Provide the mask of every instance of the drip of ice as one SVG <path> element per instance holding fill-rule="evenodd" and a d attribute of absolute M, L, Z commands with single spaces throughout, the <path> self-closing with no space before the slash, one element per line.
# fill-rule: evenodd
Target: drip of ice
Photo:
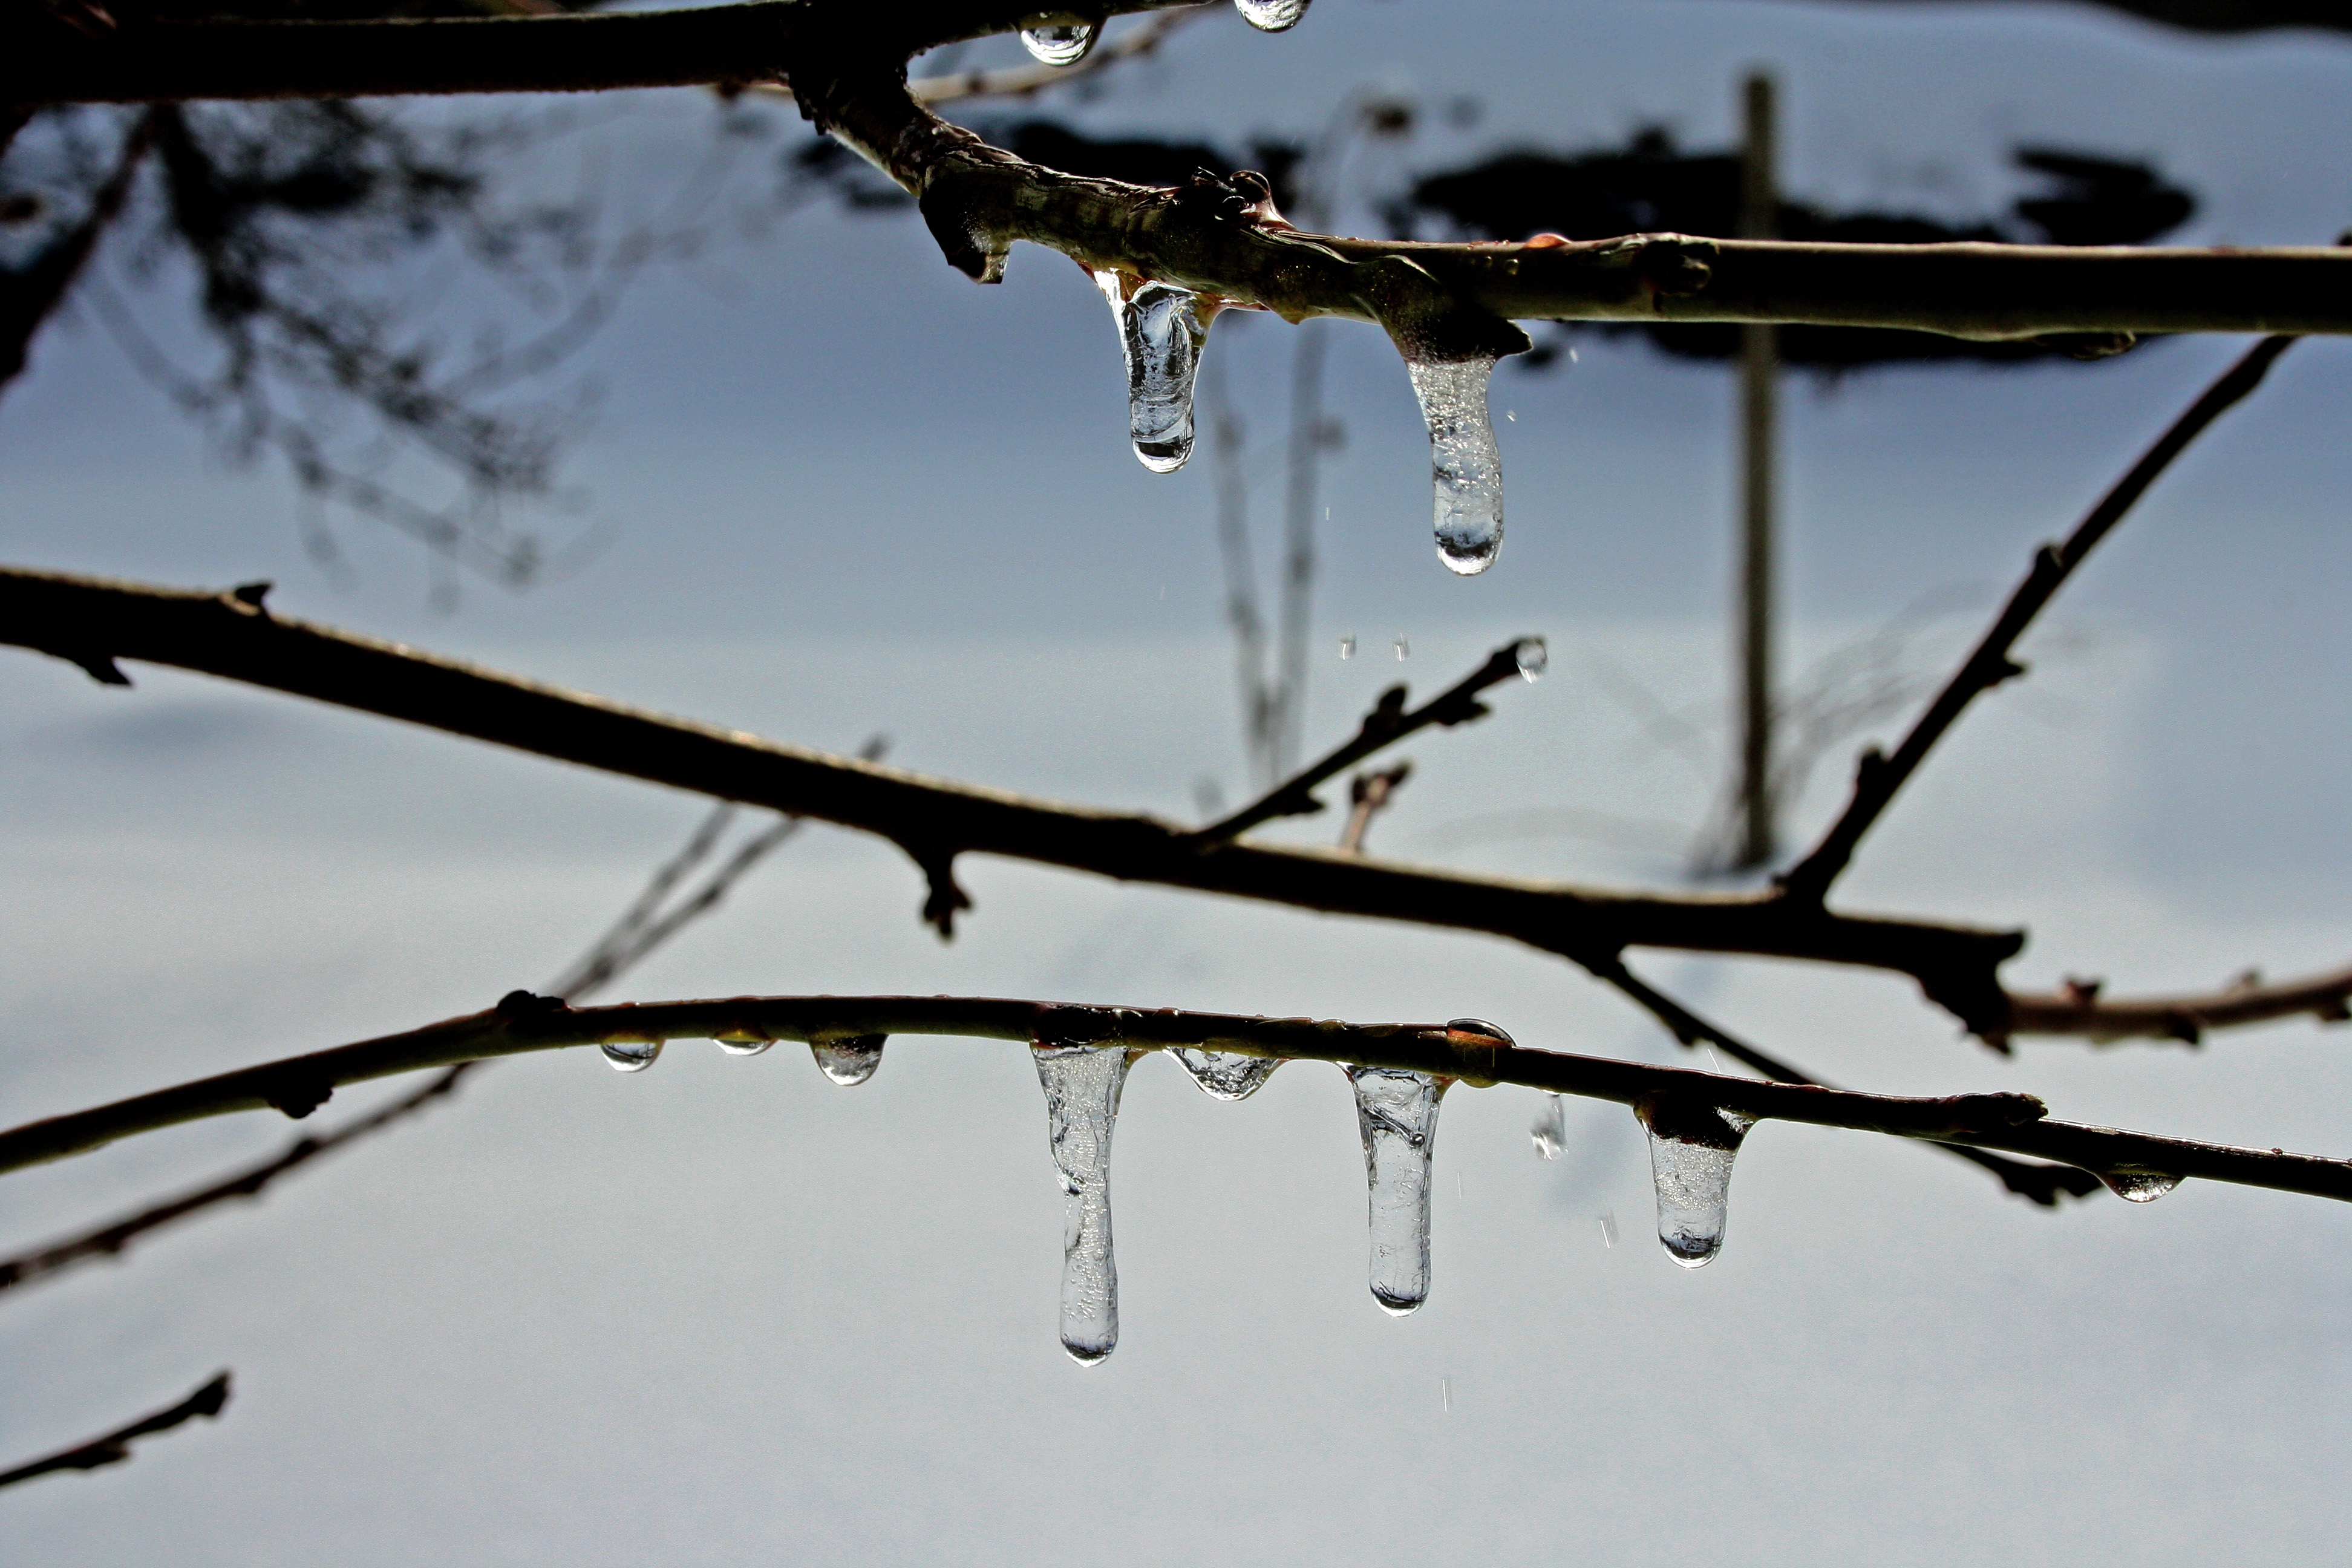
<path fill-rule="evenodd" d="M 1564 1115 L 1561 1096 L 1550 1093 L 1530 1127 L 1530 1135 L 1536 1152 L 1545 1160 L 1557 1160 L 1565 1148 Z"/>
<path fill-rule="evenodd" d="M 860 1085 L 871 1078 L 878 1067 L 887 1036 L 878 1034 L 849 1037 L 834 1037 L 811 1041 L 811 1048 L 817 1065 L 833 1083 L 845 1087 Z"/>
<path fill-rule="evenodd" d="M 600 1047 L 606 1060 L 614 1069 L 625 1072 L 639 1072 L 653 1065 L 662 1052 L 663 1041 L 645 1042 L 614 1042 L 601 1043 Z"/>
<path fill-rule="evenodd" d="M 1171 1053 L 1202 1091 L 1217 1100 L 1234 1101 L 1244 1100 L 1262 1087 L 1284 1058 L 1188 1047 L 1173 1047 Z"/>
<path fill-rule="evenodd" d="M 1407 368 L 1430 431 L 1434 487 L 1433 527 L 1440 558 L 1450 570 L 1464 575 L 1479 574 L 1493 563 L 1503 534 L 1503 509 L 1500 458 L 1487 407 L 1487 382 L 1498 358 L 1484 354 L 1467 359 L 1407 359 Z"/>
<path fill-rule="evenodd" d="M 1342 637 L 1339 644 L 1339 658 L 1343 660 L 1352 659 L 1356 652 L 1357 643 L 1354 636 L 1350 635 Z"/>
<path fill-rule="evenodd" d="M 1025 47 L 1039 62 L 1051 66 L 1065 67 L 1076 64 L 1090 51 L 1097 37 L 1097 28 L 1094 24 L 1076 20 L 1061 20 L 1022 30 L 1020 37 Z"/>
<path fill-rule="evenodd" d="M 1095 272 L 1096 280 L 1110 304 L 1118 331 L 1129 377 L 1130 437 L 1138 458 L 1153 473 L 1172 472 L 1188 459 L 1194 445 L 1193 384 L 1208 330 L 1193 291 L 1154 279 L 1138 283 L 1112 269 Z"/>
<path fill-rule="evenodd" d="M 2152 1202 L 2174 1190 L 2183 1179 L 2178 1175 L 2146 1170 L 2129 1169 L 2100 1173 L 2100 1179 L 2110 1190 L 2126 1201 L 2143 1204 Z"/>
<path fill-rule="evenodd" d="M 1541 678 L 1548 669 L 1548 647 L 1543 637 L 1532 637 L 1519 640 L 1515 651 L 1517 667 L 1524 680 L 1531 683 Z"/>
<path fill-rule="evenodd" d="M 1235 0 L 1236 9 L 1252 26 L 1263 31 L 1280 32 L 1296 26 L 1306 14 L 1312 0 Z"/>
<path fill-rule="evenodd" d="M 1430 1286 L 1431 1157 L 1440 1098 L 1450 1081 L 1404 1070 L 1351 1066 L 1345 1068 L 1353 1087 L 1368 1176 L 1370 1241 L 1370 1289 L 1380 1306 L 1393 1316 L 1411 1313 L 1425 1300 Z"/>
<path fill-rule="evenodd" d="M 1117 1286 L 1108 1178 L 1113 1128 L 1129 1058 L 1124 1046 L 1040 1045 L 1032 1047 L 1048 1108 L 1050 1149 L 1066 1194 L 1065 1259 L 1060 1315 L 1062 1345 L 1081 1364 L 1098 1363 L 1112 1352 L 1118 1339 Z"/>
<path fill-rule="evenodd" d="M 1636 1110 L 1648 1132 L 1656 1196 L 1658 1236 L 1669 1257 L 1685 1268 L 1698 1268 L 1711 1261 L 1721 1248 L 1727 1224 L 1727 1191 L 1736 1154 L 1754 1120 L 1698 1101 L 1666 1098 L 1646 1100 Z"/>

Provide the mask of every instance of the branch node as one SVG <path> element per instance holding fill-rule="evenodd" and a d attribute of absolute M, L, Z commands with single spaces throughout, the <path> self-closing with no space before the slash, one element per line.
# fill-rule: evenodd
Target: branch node
<path fill-rule="evenodd" d="M 956 913 L 974 907 L 971 900 L 954 877 L 955 851 L 908 850 L 927 879 L 928 893 L 922 910 L 922 921 L 937 931 L 942 942 L 953 940 Z"/>
<path fill-rule="evenodd" d="M 239 584 L 228 591 L 226 597 L 250 608 L 266 612 L 265 600 L 275 585 L 271 580 L 257 580 Z"/>

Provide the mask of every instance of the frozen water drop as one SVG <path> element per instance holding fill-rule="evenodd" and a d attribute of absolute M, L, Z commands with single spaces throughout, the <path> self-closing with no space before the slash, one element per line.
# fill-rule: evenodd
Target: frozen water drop
<path fill-rule="evenodd" d="M 1713 1260 L 1722 1246 L 1727 1219 L 1727 1190 L 1736 1154 L 1753 1120 L 1697 1100 L 1669 1097 L 1651 1097 L 1635 1109 L 1648 1133 L 1656 1197 L 1658 1236 L 1669 1257 L 1685 1268 L 1698 1268 Z"/>
<path fill-rule="evenodd" d="M 1343 660 L 1350 659 L 1354 657 L 1357 647 L 1357 639 L 1351 635 L 1341 637 L 1339 647 L 1339 658 Z"/>
<path fill-rule="evenodd" d="M 1062 1344 L 1073 1359 L 1087 1365 L 1109 1356 L 1118 1340 L 1117 1275 L 1113 1251 L 1108 1174 L 1114 1125 L 1129 1058 L 1123 1046 L 1040 1045 L 1032 1047 L 1048 1110 L 1050 1150 L 1066 1194 L 1065 1256 L 1060 1315 Z"/>
<path fill-rule="evenodd" d="M 1370 1240 L 1370 1289 L 1378 1305 L 1393 1316 L 1413 1312 L 1425 1300 L 1430 1286 L 1431 1162 L 1439 1102 L 1449 1082 L 1429 1075 L 1395 1069 L 1349 1066 L 1346 1069 L 1353 1089 L 1367 1170 Z"/>
<path fill-rule="evenodd" d="M 614 1069 L 625 1072 L 640 1072 L 653 1064 L 662 1052 L 662 1041 L 636 1042 L 601 1042 L 600 1048 L 608 1062 Z"/>
<path fill-rule="evenodd" d="M 1557 1160 L 1565 1149 L 1564 1114 L 1561 1097 L 1556 1094 L 1547 1095 L 1544 1105 L 1530 1126 L 1530 1135 L 1536 1152 L 1545 1160 Z"/>
<path fill-rule="evenodd" d="M 1265 32 L 1281 32 L 1296 26 L 1306 14 L 1312 0 L 1235 0 L 1237 11 L 1254 26 Z"/>
<path fill-rule="evenodd" d="M 811 1049 L 815 1061 L 826 1078 L 838 1086 L 850 1087 L 866 1082 L 877 1069 L 887 1037 L 878 1034 L 846 1037 L 833 1037 L 811 1041 Z"/>
<path fill-rule="evenodd" d="M 1284 1058 L 1189 1047 L 1174 1047 L 1171 1052 L 1202 1091 L 1215 1099 L 1237 1102 L 1257 1090 L 1281 1064 Z"/>
<path fill-rule="evenodd" d="M 1487 407 L 1487 381 L 1498 359 L 1491 354 L 1465 359 L 1408 359 L 1407 367 L 1430 432 L 1434 490 L 1433 527 L 1440 557 L 1448 569 L 1464 575 L 1479 574 L 1493 563 L 1503 535 L 1503 504 L 1500 458 Z"/>
<path fill-rule="evenodd" d="M 1049 66 L 1066 67 L 1079 62 L 1093 47 L 1098 30 L 1095 24 L 1073 19 L 1043 20 L 1042 25 L 1023 29 L 1020 40 L 1035 59 Z"/>
<path fill-rule="evenodd" d="M 2174 1190 L 2183 1178 L 2170 1173 L 2144 1170 L 2127 1169 L 2100 1173 L 2100 1179 L 2109 1189 L 2126 1201 L 2143 1204 L 2152 1202 Z"/>
<path fill-rule="evenodd" d="M 1524 680 L 1531 683 L 1538 679 L 1548 669 L 1548 646 L 1542 637 L 1528 637 L 1520 640 L 1515 651 L 1517 667 Z"/>
<path fill-rule="evenodd" d="M 759 1055 L 769 1049 L 774 1043 L 772 1038 L 754 1034 L 748 1030 L 735 1029 L 712 1037 L 722 1051 L 731 1056 L 749 1057 Z"/>
<path fill-rule="evenodd" d="M 1193 386 L 1208 329 L 1193 291 L 1156 280 L 1139 282 L 1115 270 L 1102 270 L 1094 275 L 1112 309 L 1129 375 L 1130 435 L 1135 453 L 1147 468 L 1157 473 L 1173 472 L 1188 459 L 1194 445 Z"/>

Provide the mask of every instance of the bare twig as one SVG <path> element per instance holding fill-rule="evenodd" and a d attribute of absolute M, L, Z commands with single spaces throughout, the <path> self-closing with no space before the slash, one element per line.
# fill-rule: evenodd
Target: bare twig
<path fill-rule="evenodd" d="M 958 1036 L 1025 1042 L 1120 1044 L 1146 1051 L 1185 1046 L 1289 1059 L 1316 1059 L 1436 1075 L 1482 1087 L 1504 1083 L 1633 1105 L 1659 1097 L 1699 1100 L 1755 1120 L 1776 1119 L 2021 1153 L 2122 1177 L 2160 1173 L 2352 1200 L 2352 1161 L 2221 1145 L 2043 1120 L 2047 1109 L 2032 1096 L 2007 1093 L 1920 1099 L 1880 1096 L 1523 1048 L 1495 1034 L 1445 1025 L 1369 1025 L 984 998 L 892 996 L 745 997 L 569 1009 L 560 1000 L 513 992 L 495 1009 L 390 1036 L 268 1063 L 0 1132 L 0 1173 L 69 1156 L 121 1138 L 222 1114 L 321 1102 L 338 1086 L 453 1063 L 594 1044 L 644 1044 L 679 1038 L 815 1041 L 849 1036 Z"/>
<path fill-rule="evenodd" d="M 2071 981 L 2054 994 L 2011 993 L 2011 1035 L 2072 1036 L 2102 1044 L 2128 1039 L 2167 1040 L 2197 1046 L 2208 1029 L 2232 1027 L 2307 1015 L 2327 1024 L 2352 1019 L 2352 965 L 2324 973 L 2267 985 L 2252 971 L 2226 988 L 2201 994 L 2114 999 L 2102 997 L 2102 985 L 2096 981 Z"/>
<path fill-rule="evenodd" d="M 87 1442 L 0 1473 L 0 1489 L 46 1474 L 67 1469 L 89 1470 L 126 1461 L 132 1457 L 129 1445 L 136 1439 L 174 1428 L 197 1416 L 217 1417 L 230 1396 L 231 1373 L 225 1370 L 178 1404 Z"/>
<path fill-rule="evenodd" d="M 106 229 L 120 216 L 139 168 L 155 142 L 155 114 L 152 110 L 141 114 L 125 133 L 113 170 L 93 194 L 89 210 L 77 224 L 46 246 L 25 268 L 0 274 L 0 390 L 24 371 L 33 338 L 61 303 L 88 264 Z"/>
<path fill-rule="evenodd" d="M 1412 764 L 1408 759 L 1379 772 L 1360 773 L 1350 782 L 1351 812 L 1338 846 L 1343 853 L 1362 854 L 1364 838 L 1373 817 L 1391 802 L 1394 794 L 1411 775 Z"/>
<path fill-rule="evenodd" d="M 2248 352 L 2202 394 L 2094 507 L 2063 545 L 2046 544 L 1987 633 L 1912 728 L 1891 758 L 1873 748 L 1863 752 L 1849 805 L 1813 850 L 1779 880 L 1783 892 L 1790 900 L 1818 905 L 1852 858 L 1854 848 L 1940 739 L 1978 695 L 2024 671 L 2010 656 L 2016 641 L 2083 560 L 2198 435 L 2260 384 L 2271 365 L 2295 340 L 2283 335 L 2267 338 Z"/>

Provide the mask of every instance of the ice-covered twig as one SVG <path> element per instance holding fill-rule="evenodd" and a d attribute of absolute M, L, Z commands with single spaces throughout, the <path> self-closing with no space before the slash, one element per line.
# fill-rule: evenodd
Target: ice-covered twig
<path fill-rule="evenodd" d="M 174 1428 L 197 1416 L 217 1417 L 230 1396 L 231 1373 L 225 1370 L 179 1403 L 93 1439 L 0 1473 L 0 1489 L 62 1469 L 89 1470 L 126 1461 L 132 1457 L 129 1445 L 136 1439 Z"/>

